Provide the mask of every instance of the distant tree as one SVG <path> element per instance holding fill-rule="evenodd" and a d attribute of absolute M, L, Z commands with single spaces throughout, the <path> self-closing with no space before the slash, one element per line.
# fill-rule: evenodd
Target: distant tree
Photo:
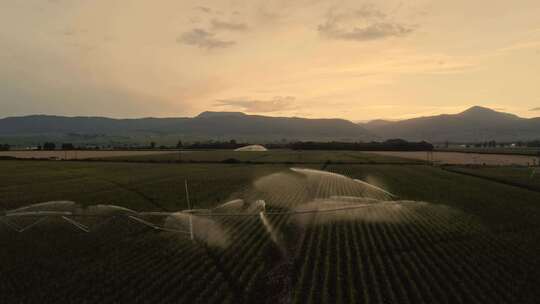
<path fill-rule="evenodd" d="M 0 144 L 0 151 L 6 151 L 10 150 L 10 145 L 8 144 Z"/>
<path fill-rule="evenodd" d="M 181 149 L 183 146 L 183 144 L 181 140 L 179 140 L 176 146 L 177 149 Z"/>
<path fill-rule="evenodd" d="M 236 145 L 237 143 L 235 139 L 231 139 L 230 142 L 231 145 Z"/>
<path fill-rule="evenodd" d="M 289 148 L 296 150 L 353 150 L 376 151 L 430 151 L 434 148 L 432 144 L 423 141 L 421 142 L 408 142 L 401 139 L 392 139 L 384 142 L 376 142 L 364 143 L 360 142 L 356 143 L 344 142 L 295 142 L 288 145 Z"/>
<path fill-rule="evenodd" d="M 43 144 L 43 150 L 55 150 L 56 148 L 56 147 L 55 143 L 49 142 L 47 142 Z"/>
<path fill-rule="evenodd" d="M 61 145 L 61 149 L 64 150 L 73 150 L 75 149 L 73 144 L 71 143 L 64 143 Z"/>
<path fill-rule="evenodd" d="M 155 142 L 151 142 L 150 144 L 150 148 L 153 149 L 155 149 L 156 145 L 156 143 Z"/>
<path fill-rule="evenodd" d="M 527 144 L 528 147 L 540 147 L 540 140 L 537 140 L 529 142 Z"/>

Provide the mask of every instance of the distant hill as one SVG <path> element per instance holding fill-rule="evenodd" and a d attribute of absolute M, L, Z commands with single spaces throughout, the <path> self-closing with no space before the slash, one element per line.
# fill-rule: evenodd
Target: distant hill
<path fill-rule="evenodd" d="M 491 140 L 500 141 L 532 140 L 540 139 L 540 118 L 534 118 L 530 119 L 522 118 L 512 114 L 500 112 L 484 107 L 474 106 L 461 113 L 455 114 L 448 114 L 433 116 L 416 118 L 393 122 L 391 121 L 378 121 L 366 123 L 361 125 L 375 134 L 382 138 L 399 138 L 416 141 L 423 140 L 436 143 L 445 141 L 460 142 L 487 141 Z"/>
<path fill-rule="evenodd" d="M 171 145 L 180 140 L 188 141 L 225 140 L 236 139 L 236 141 L 266 143 L 280 141 L 284 138 L 288 141 L 330 141 L 353 142 L 401 138 L 410 141 L 426 141 L 438 144 L 445 141 L 458 142 L 540 140 L 540 118 L 525 119 L 512 114 L 495 111 L 487 108 L 475 106 L 461 113 L 422 117 L 399 121 L 379 120 L 356 124 L 344 119 L 312 119 L 291 117 L 272 117 L 246 114 L 239 112 L 204 112 L 195 117 L 118 119 L 102 117 L 74 117 L 38 115 L 0 119 L 0 144 L 5 143 L 26 145 L 43 143 L 45 141 L 93 144 L 147 144 L 151 141 L 161 144 Z"/>
<path fill-rule="evenodd" d="M 24 142 L 39 142 L 43 140 L 103 143 L 104 142 L 147 143 L 151 140 L 159 143 L 173 144 L 180 139 L 187 140 L 204 140 L 213 139 L 226 140 L 231 139 L 262 142 L 278 141 L 282 139 L 292 140 L 343 141 L 367 141 L 376 138 L 363 127 L 343 119 L 317 119 L 274 117 L 252 115 L 236 112 L 204 112 L 194 118 L 160 118 L 116 119 L 101 117 L 73 117 L 38 115 L 19 117 L 11 117 L 0 119 L 0 142 L 15 138 Z"/>
<path fill-rule="evenodd" d="M 364 124 L 367 129 L 372 129 L 389 125 L 393 123 L 393 121 L 380 119 L 375 119 L 377 120 L 372 120 Z"/>

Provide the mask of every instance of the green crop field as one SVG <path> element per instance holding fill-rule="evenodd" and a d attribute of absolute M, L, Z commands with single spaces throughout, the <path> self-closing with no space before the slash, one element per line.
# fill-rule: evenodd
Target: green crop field
<path fill-rule="evenodd" d="M 0 303 L 375 303 L 538 303 L 540 270 L 540 193 L 518 186 L 426 165 L 405 163 L 400 159 L 373 159 L 358 152 L 351 152 L 355 157 L 372 162 L 340 164 L 336 161 L 349 152 L 285 152 L 281 155 L 258 154 L 277 162 L 273 164 L 170 163 L 94 161 L 0 161 L 0 211 L 52 200 L 72 200 L 84 205 L 112 204 L 140 211 L 180 211 L 188 208 L 184 182 L 188 183 L 190 202 L 194 207 L 215 210 L 198 213 L 137 214 L 135 220 L 127 213 L 109 217 L 69 217 L 92 229 L 86 233 L 58 216 L 4 216 L 0 225 Z M 23 232 L 15 232 L 9 225 L 27 226 L 42 221 Z M 256 203 L 240 206 L 236 203 L 222 204 L 235 198 Z M 218 158 L 240 157 L 234 152 L 220 153 Z M 263 201 L 263 209 L 248 209 Z"/>
<path fill-rule="evenodd" d="M 184 183 L 187 180 L 191 195 L 191 200 L 197 208 L 205 208 L 228 199 L 230 195 L 239 190 L 247 183 L 259 176 L 285 168 L 281 166 L 270 166 L 258 165 L 253 167 L 234 164 L 215 164 L 211 166 L 203 164 L 170 164 L 75 162 L 31 161 L 1 161 L 0 165 L 2 169 L 0 175 L 0 209 L 8 209 L 41 202 L 59 200 L 70 200 L 85 204 L 113 204 L 141 211 L 178 211 L 187 208 Z"/>
<path fill-rule="evenodd" d="M 474 153 L 496 154 L 525 155 L 538 156 L 540 152 L 540 148 L 536 147 L 499 147 L 495 148 L 491 147 L 484 148 L 468 147 L 470 148 L 460 147 L 441 148 L 436 148 L 437 151 Z"/>
<path fill-rule="evenodd" d="M 481 177 L 495 181 L 512 185 L 524 187 L 533 190 L 540 191 L 540 167 L 497 167 L 481 166 L 463 167 L 453 166 L 447 168 L 450 171 L 467 174 L 473 176 Z"/>
<path fill-rule="evenodd" d="M 315 164 L 328 162 L 345 163 L 422 163 L 422 161 L 396 157 L 391 157 L 369 153 L 354 151 L 306 151 L 276 150 L 252 152 L 246 151 L 215 150 L 211 151 L 193 151 L 187 150 L 179 152 L 172 152 L 168 154 L 155 154 L 98 158 L 97 159 L 112 161 L 156 162 L 238 162 L 261 163 L 308 163 Z"/>

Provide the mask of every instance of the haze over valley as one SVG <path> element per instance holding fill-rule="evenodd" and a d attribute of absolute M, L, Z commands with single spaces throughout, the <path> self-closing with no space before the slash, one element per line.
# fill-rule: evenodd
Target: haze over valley
<path fill-rule="evenodd" d="M 235 140 L 251 142 L 310 141 L 330 141 L 363 142 L 386 140 L 397 138 L 412 141 L 425 141 L 439 143 L 449 141 L 453 142 L 518 141 L 540 140 L 540 118 L 522 118 L 515 115 L 475 106 L 460 113 L 421 117 L 397 121 L 376 120 L 365 123 L 356 123 L 343 119 L 314 119 L 294 117 L 276 117 L 246 114 L 239 112 L 204 112 L 194 118 L 161 118 L 115 119 L 103 117 L 73 117 L 38 115 L 0 119 L 0 139 L 6 142 L 34 144 L 41 141 L 73 141 L 77 143 L 100 143 L 117 142 L 145 144 L 152 141 L 171 145 L 179 140 L 192 141 L 219 140 Z"/>

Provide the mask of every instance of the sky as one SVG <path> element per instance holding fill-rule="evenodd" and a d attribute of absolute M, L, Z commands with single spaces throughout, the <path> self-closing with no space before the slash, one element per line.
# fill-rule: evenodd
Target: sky
<path fill-rule="evenodd" d="M 475 104 L 528 117 L 540 117 L 540 2 L 536 0 L 438 0 L 380 1 L 326 0 L 233 0 L 225 1 L 155 0 L 0 0 L 0 117 L 39 114 L 79 116 L 138 117 L 175 117 L 194 116 L 203 111 L 233 111 L 272 116 L 296 116 L 314 118 L 342 118 L 358 121 L 374 119 L 404 119 L 419 116 L 460 112 Z"/>

